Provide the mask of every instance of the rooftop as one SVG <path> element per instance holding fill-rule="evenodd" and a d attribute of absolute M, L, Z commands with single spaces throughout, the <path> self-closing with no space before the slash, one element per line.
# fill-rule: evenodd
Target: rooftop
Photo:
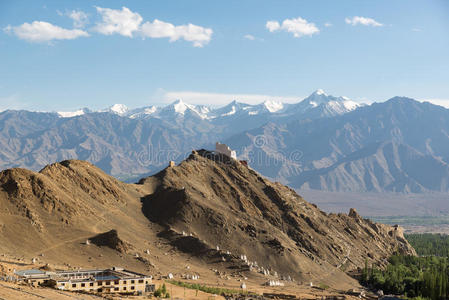
<path fill-rule="evenodd" d="M 37 278 L 35 277 L 44 278 L 57 278 L 67 280 L 84 280 L 89 279 L 93 280 L 102 281 L 124 279 L 131 279 L 136 278 L 149 277 L 146 275 L 127 270 L 120 268 L 110 268 L 112 269 L 86 270 L 76 270 L 54 271 L 43 271 L 35 269 L 23 270 L 17 271 L 14 273 L 20 277 L 30 277 Z"/>
<path fill-rule="evenodd" d="M 113 275 L 108 275 L 106 276 L 97 276 L 93 277 L 98 281 L 109 280 L 115 280 L 120 279 L 120 277 Z"/>
<path fill-rule="evenodd" d="M 23 270 L 15 271 L 15 274 L 19 276 L 23 276 L 38 275 L 42 275 L 46 274 L 46 272 L 41 270 L 35 269 L 30 269 L 26 270 Z"/>

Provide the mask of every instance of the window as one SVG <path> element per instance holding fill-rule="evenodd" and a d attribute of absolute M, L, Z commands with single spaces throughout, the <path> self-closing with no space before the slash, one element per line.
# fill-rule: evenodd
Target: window
<path fill-rule="evenodd" d="M 137 282 L 139 283 L 144 283 L 144 280 L 142 279 Z"/>
<path fill-rule="evenodd" d="M 135 280 L 131 280 L 131 284 L 134 284 L 135 282 Z"/>
<path fill-rule="evenodd" d="M 74 289 L 77 285 L 78 284 L 72 284 L 72 286 Z"/>
<path fill-rule="evenodd" d="M 94 285 L 94 283 L 92 282 L 88 284 L 90 285 L 89 286 L 93 287 Z"/>
<path fill-rule="evenodd" d="M 115 286 L 114 291 L 119 291 L 119 289 L 120 288 L 116 287 Z"/>
<path fill-rule="evenodd" d="M 124 288 L 123 286 L 123 290 L 127 290 L 127 289 L 126 285 Z"/>
<path fill-rule="evenodd" d="M 134 290 L 136 288 L 133 286 L 131 286 L 131 290 Z"/>
<path fill-rule="evenodd" d="M 125 280 L 121 283 L 126 284 L 127 284 L 127 281 Z"/>
<path fill-rule="evenodd" d="M 106 285 L 110 285 L 110 282 L 108 281 L 106 281 Z"/>
<path fill-rule="evenodd" d="M 115 283 L 113 284 L 118 285 L 119 283 L 119 281 L 117 280 L 113 282 Z"/>
<path fill-rule="evenodd" d="M 81 283 L 81 287 L 85 287 L 85 283 Z"/>

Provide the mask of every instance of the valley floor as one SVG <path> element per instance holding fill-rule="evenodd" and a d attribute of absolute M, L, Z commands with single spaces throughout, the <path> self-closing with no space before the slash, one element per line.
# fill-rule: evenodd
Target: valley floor
<path fill-rule="evenodd" d="M 438 233 L 449 234 L 449 198 L 448 194 L 439 193 L 419 194 L 385 193 L 363 193 L 341 192 L 329 192 L 313 190 L 297 190 L 299 194 L 328 213 L 332 212 L 337 213 L 341 212 L 346 213 L 352 208 L 356 208 L 361 215 L 376 222 L 393 225 L 397 224 L 403 227 L 406 233 Z"/>

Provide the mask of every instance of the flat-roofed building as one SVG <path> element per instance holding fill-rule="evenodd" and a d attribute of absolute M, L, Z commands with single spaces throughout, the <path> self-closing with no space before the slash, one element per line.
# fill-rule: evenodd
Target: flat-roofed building
<path fill-rule="evenodd" d="M 229 157 L 234 158 L 232 159 L 237 159 L 236 151 L 235 151 L 230 148 L 225 144 L 222 144 L 218 142 L 216 142 L 216 147 L 215 151 L 216 153 L 220 153 L 228 156 Z"/>
<path fill-rule="evenodd" d="M 25 282 L 29 283 L 34 286 L 37 286 L 43 283 L 47 280 L 48 280 L 48 276 L 46 271 L 35 269 L 30 269 L 26 270 L 23 270 L 15 271 L 15 275 L 19 278 L 23 280 Z"/>
<path fill-rule="evenodd" d="M 149 276 L 120 268 L 114 268 L 102 270 L 81 270 L 75 271 L 35 272 L 31 270 L 27 270 L 15 273 L 25 281 L 35 285 L 38 279 L 38 284 L 49 286 L 62 290 L 83 292 L 100 293 L 140 294 L 150 292 L 154 292 L 155 286 L 152 282 L 151 276 Z"/>

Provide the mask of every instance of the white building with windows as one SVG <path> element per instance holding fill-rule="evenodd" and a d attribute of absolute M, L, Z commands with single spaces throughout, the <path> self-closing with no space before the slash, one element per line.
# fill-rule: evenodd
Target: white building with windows
<path fill-rule="evenodd" d="M 142 274 L 116 267 L 113 268 L 104 270 L 88 270 L 66 271 L 56 271 L 26 270 L 15 272 L 21 279 L 36 286 L 41 285 L 53 287 L 62 290 L 82 292 L 101 293 L 140 294 L 154 292 L 155 286 L 152 282 L 152 277 Z"/>

